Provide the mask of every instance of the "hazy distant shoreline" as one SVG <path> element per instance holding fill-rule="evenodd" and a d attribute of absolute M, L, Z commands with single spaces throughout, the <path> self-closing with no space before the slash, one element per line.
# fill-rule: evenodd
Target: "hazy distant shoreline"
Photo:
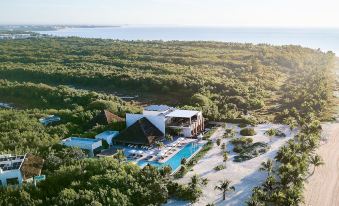
<path fill-rule="evenodd" d="M 319 29 L 273 28 L 242 28 L 220 27 L 173 27 L 139 26 L 119 25 L 121 26 L 89 26 L 85 27 L 75 26 L 62 28 L 57 30 L 43 31 L 36 31 L 41 34 L 45 34 L 62 37 L 76 36 L 86 38 L 118 39 L 121 40 L 147 40 L 145 41 L 155 40 L 172 41 L 170 40 L 187 41 L 211 41 L 230 42 L 279 45 L 300 45 L 304 47 L 308 47 L 314 49 L 320 49 L 323 51 L 332 51 L 339 55 L 339 29 Z"/>

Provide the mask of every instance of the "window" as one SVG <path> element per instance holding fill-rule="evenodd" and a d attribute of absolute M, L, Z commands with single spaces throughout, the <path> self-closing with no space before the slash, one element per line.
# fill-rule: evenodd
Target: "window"
<path fill-rule="evenodd" d="M 13 185 L 19 185 L 19 181 L 18 178 L 9 178 L 11 179 L 7 179 L 7 184 L 8 186 Z"/>

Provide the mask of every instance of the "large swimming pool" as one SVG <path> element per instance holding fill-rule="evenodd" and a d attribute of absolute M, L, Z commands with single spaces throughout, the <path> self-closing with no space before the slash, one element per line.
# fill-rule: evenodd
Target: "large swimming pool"
<path fill-rule="evenodd" d="M 189 143 L 176 154 L 174 156 L 164 163 L 158 163 L 160 162 L 141 160 L 136 163 L 141 167 L 143 167 L 149 164 L 156 167 L 170 166 L 172 169 L 172 171 L 174 171 L 178 169 L 181 164 L 181 160 L 184 158 L 188 159 L 203 146 L 203 144 Z"/>

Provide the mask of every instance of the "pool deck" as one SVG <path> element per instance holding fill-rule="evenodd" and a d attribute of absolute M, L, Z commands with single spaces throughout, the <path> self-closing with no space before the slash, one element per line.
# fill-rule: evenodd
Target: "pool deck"
<path fill-rule="evenodd" d="M 172 147 L 169 151 L 173 151 L 172 152 L 168 152 L 168 155 L 163 156 L 166 157 L 158 161 L 160 163 L 164 163 L 166 162 L 174 156 L 184 147 L 188 144 L 192 142 L 196 142 L 198 140 L 194 139 L 190 139 L 186 138 L 185 140 L 181 141 L 181 143 L 179 144 L 183 145 L 179 147 L 177 146 Z"/>

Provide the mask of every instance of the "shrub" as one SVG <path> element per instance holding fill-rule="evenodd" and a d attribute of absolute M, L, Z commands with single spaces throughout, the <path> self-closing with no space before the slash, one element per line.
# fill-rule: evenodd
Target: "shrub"
<path fill-rule="evenodd" d="M 254 136 L 256 133 L 254 129 L 255 128 L 245 128 L 241 130 L 240 133 L 241 135 L 246 136 Z"/>
<path fill-rule="evenodd" d="M 242 145 L 240 145 L 242 146 L 238 145 L 234 147 L 233 150 L 234 152 L 239 153 L 243 153 L 244 151 L 244 149 Z"/>
<path fill-rule="evenodd" d="M 202 193 L 201 189 L 198 187 L 193 188 L 186 185 L 182 185 L 175 182 L 170 181 L 167 185 L 167 188 L 170 196 L 176 198 L 183 200 L 188 200 L 186 201 L 194 202 L 198 200 Z"/>
<path fill-rule="evenodd" d="M 224 142 L 221 146 L 221 149 L 224 150 L 226 149 L 226 144 Z"/>
<path fill-rule="evenodd" d="M 224 138 L 233 138 L 235 135 L 235 130 L 231 128 L 227 128 L 225 129 L 225 133 L 223 137 Z"/>
<path fill-rule="evenodd" d="M 203 138 L 204 140 L 208 140 L 211 136 L 213 133 L 214 135 L 214 132 L 218 129 L 215 127 L 209 130 L 209 131 L 205 133 Z"/>
<path fill-rule="evenodd" d="M 277 129 L 271 128 L 273 129 L 269 129 L 269 130 L 265 132 L 266 135 L 271 136 L 286 137 L 286 134 L 281 131 Z"/>
<path fill-rule="evenodd" d="M 231 140 L 231 143 L 235 145 L 244 144 L 249 144 L 253 142 L 253 139 L 248 137 L 239 137 L 241 138 L 236 138 Z"/>
<path fill-rule="evenodd" d="M 252 156 L 246 155 L 239 155 L 234 157 L 234 162 L 241 162 L 254 158 Z"/>
<path fill-rule="evenodd" d="M 219 171 L 225 169 L 225 165 L 219 165 L 215 167 L 214 170 Z"/>
<path fill-rule="evenodd" d="M 243 128 L 247 127 L 247 124 L 246 123 L 241 123 L 237 125 L 241 128 Z"/>
<path fill-rule="evenodd" d="M 221 143 L 221 139 L 217 139 L 216 143 L 219 147 Z"/>

